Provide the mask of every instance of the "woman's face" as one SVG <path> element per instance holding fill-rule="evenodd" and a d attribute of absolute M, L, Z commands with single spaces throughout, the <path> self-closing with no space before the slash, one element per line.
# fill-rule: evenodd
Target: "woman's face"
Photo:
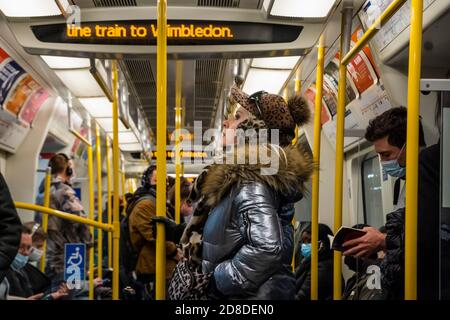
<path fill-rule="evenodd" d="M 223 122 L 222 143 L 224 145 L 232 145 L 236 143 L 236 130 L 239 124 L 246 120 L 249 116 L 249 112 L 245 109 L 241 107 L 239 107 L 236 111 L 234 115 L 231 116 Z"/>

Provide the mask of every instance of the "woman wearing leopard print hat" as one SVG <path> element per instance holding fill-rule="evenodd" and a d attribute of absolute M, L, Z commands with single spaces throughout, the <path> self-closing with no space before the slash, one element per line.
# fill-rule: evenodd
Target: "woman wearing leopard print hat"
<path fill-rule="evenodd" d="M 197 209 L 182 238 L 181 243 L 188 243 L 192 231 L 202 230 L 203 239 L 202 248 L 202 273 L 212 273 L 210 284 L 208 289 L 210 298 L 230 299 L 293 299 L 295 292 L 295 280 L 290 267 L 293 250 L 293 229 L 291 223 L 294 213 L 294 203 L 300 200 L 305 189 L 305 183 L 310 177 L 313 168 L 311 159 L 295 146 L 290 143 L 295 135 L 295 127 L 305 124 L 311 118 L 307 104 L 303 98 L 296 96 L 285 102 L 281 96 L 262 92 L 249 96 L 234 85 L 231 91 L 231 98 L 239 105 L 233 117 L 224 121 L 223 145 L 236 147 L 238 129 L 279 129 L 279 147 L 272 147 L 279 158 L 278 173 L 271 175 L 262 175 L 261 170 L 266 164 L 250 162 L 249 158 L 257 151 L 258 146 L 245 144 L 245 163 L 228 163 L 211 165 L 199 178 L 193 189 L 191 200 L 198 203 Z"/>

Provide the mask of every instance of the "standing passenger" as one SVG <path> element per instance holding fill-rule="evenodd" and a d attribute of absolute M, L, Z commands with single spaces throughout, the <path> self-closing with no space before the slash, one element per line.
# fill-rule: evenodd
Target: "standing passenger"
<path fill-rule="evenodd" d="M 74 222 L 49 215 L 48 222 L 47 261 L 46 272 L 53 282 L 53 287 L 57 287 L 64 280 L 64 252 L 66 243 L 83 243 L 87 245 L 87 249 L 93 246 L 88 226 L 84 224 Z M 66 155 L 61 153 L 52 157 L 49 162 L 51 169 L 52 179 L 50 193 L 50 207 L 54 209 L 78 216 L 87 218 L 80 200 L 77 196 L 71 184 L 71 179 L 74 174 L 72 164 L 72 160 Z"/>
<path fill-rule="evenodd" d="M 182 238 L 182 243 L 186 243 L 192 230 L 204 222 L 203 236 L 202 263 L 203 274 L 213 272 L 208 293 L 213 298 L 270 299 L 295 299 L 295 279 L 290 267 L 293 250 L 293 228 L 291 224 L 294 213 L 294 203 L 300 200 L 305 189 L 304 183 L 309 179 L 313 168 L 311 160 L 301 151 L 290 143 L 295 135 L 296 125 L 301 126 L 309 120 L 310 112 L 306 102 L 299 96 L 292 98 L 287 102 L 280 96 L 260 91 L 250 97 L 235 86 L 231 90 L 233 99 L 240 105 L 233 117 L 223 122 L 223 145 L 243 155 L 245 163 L 238 163 L 233 154 L 232 163 L 214 164 L 204 173 L 204 177 L 198 180 L 201 200 Z M 251 144 L 247 141 L 242 145 L 237 144 L 238 138 L 237 129 L 259 131 L 266 128 L 279 130 L 279 146 Z M 277 173 L 265 171 L 272 163 L 263 163 L 261 157 L 256 164 L 250 158 L 259 152 L 274 155 L 279 165 Z"/>

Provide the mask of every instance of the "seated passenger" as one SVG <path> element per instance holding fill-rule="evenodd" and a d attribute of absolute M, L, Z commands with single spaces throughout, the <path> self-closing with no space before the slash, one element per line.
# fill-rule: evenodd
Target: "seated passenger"
<path fill-rule="evenodd" d="M 291 269 L 293 246 L 293 228 L 291 223 L 294 213 L 294 203 L 300 200 L 313 168 L 311 160 L 298 148 L 290 144 L 295 136 L 296 125 L 301 126 L 309 120 L 310 113 L 307 103 L 299 96 L 293 97 L 286 103 L 282 96 L 262 92 L 249 96 L 233 85 L 231 92 L 233 100 L 239 106 L 235 114 L 224 122 L 223 140 L 224 152 L 223 164 L 217 163 L 210 166 L 196 182 L 200 191 L 197 208 L 182 238 L 182 244 L 187 244 L 193 230 L 203 228 L 202 271 L 206 274 L 212 273 L 209 290 L 209 298 L 230 299 L 295 299 L 295 279 Z M 238 138 L 238 131 L 259 132 L 263 129 L 272 129 L 273 138 L 270 146 L 251 142 L 240 143 L 242 136 Z M 258 148 L 265 155 L 270 154 L 273 161 L 269 164 L 263 164 L 260 157 L 256 164 L 252 163 L 252 157 L 258 154 Z M 233 158 L 235 154 L 241 154 L 243 159 Z M 278 165 L 277 169 L 269 167 Z M 232 151 L 227 154 L 227 148 Z"/>
<path fill-rule="evenodd" d="M 89 229 L 87 225 L 63 219 L 50 215 L 48 221 L 47 261 L 46 270 L 46 274 L 51 277 L 54 287 L 58 287 L 64 278 L 64 249 L 66 243 L 85 243 L 87 251 L 93 245 Z M 50 194 L 50 207 L 67 213 L 87 218 L 80 200 L 71 185 L 71 180 L 74 175 L 72 161 L 66 154 L 58 154 L 50 159 L 49 164 L 51 168 L 52 178 Z M 86 262 L 86 266 L 90 265 Z"/>
<path fill-rule="evenodd" d="M 22 232 L 19 250 L 6 276 L 9 286 L 9 296 L 15 296 L 32 300 L 56 300 L 68 295 L 68 289 L 64 282 L 60 285 L 59 289 L 54 292 L 43 294 L 50 286 L 50 280 L 42 273 L 38 269 L 27 263 L 32 249 L 32 232 L 27 226 L 22 226 Z"/>
<path fill-rule="evenodd" d="M 331 249 L 329 236 L 333 236 L 331 229 L 326 225 L 320 223 L 318 233 L 319 244 L 318 245 L 319 250 L 318 265 L 318 300 L 331 300 L 333 297 L 333 251 Z M 299 266 L 296 269 L 296 299 L 301 300 L 310 300 L 311 296 L 311 225 L 309 224 L 304 230 L 301 235 L 301 243 L 300 252 L 301 258 Z"/>
<path fill-rule="evenodd" d="M 32 222 L 28 222 L 23 225 L 32 231 L 32 246 L 31 251 L 29 257 L 29 263 L 35 267 L 39 267 L 38 266 L 43 255 L 43 251 L 44 243 L 47 238 L 47 234 L 38 223 Z"/>

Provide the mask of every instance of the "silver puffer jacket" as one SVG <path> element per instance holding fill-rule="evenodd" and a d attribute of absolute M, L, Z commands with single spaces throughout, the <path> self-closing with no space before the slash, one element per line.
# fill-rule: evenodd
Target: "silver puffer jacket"
<path fill-rule="evenodd" d="M 280 167 L 276 175 L 260 175 L 261 166 L 255 165 L 216 165 L 209 168 L 205 180 L 201 189 L 209 208 L 203 232 L 202 267 L 204 273 L 213 272 L 214 287 L 226 298 L 237 299 L 293 299 L 295 294 L 295 279 L 290 267 L 293 250 L 293 229 L 291 223 L 294 213 L 294 203 L 301 200 L 305 182 L 312 172 L 312 162 L 301 151 L 294 147 L 286 147 L 279 163 Z"/>

